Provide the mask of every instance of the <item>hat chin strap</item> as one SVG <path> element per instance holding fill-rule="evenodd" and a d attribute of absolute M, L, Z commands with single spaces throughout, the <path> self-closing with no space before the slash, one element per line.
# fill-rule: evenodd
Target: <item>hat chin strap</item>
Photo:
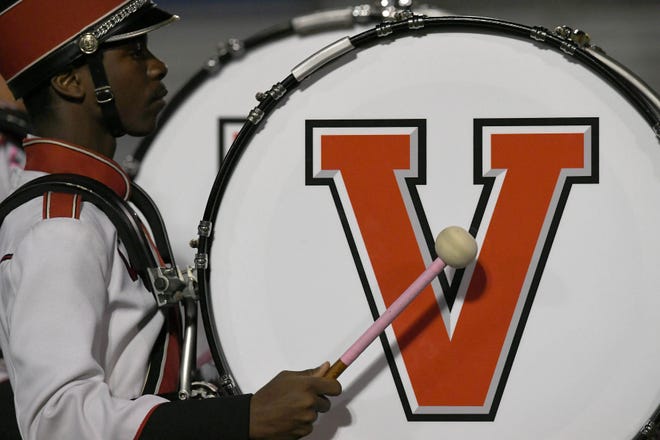
<path fill-rule="evenodd" d="M 102 62 L 103 54 L 103 50 L 98 50 L 91 54 L 87 55 L 87 62 L 95 88 L 95 94 L 96 100 L 102 110 L 102 114 L 106 125 L 114 137 L 119 137 L 127 133 L 121 121 L 115 102 L 114 96 L 112 91 Z"/>

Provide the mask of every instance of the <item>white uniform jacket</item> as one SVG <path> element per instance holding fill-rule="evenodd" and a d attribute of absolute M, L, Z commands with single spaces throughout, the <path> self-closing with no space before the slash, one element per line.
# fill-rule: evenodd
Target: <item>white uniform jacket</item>
<path fill-rule="evenodd" d="M 249 396 L 237 399 L 212 399 L 216 401 L 170 402 L 155 395 L 142 395 L 152 352 L 166 321 L 164 312 L 158 309 L 153 297 L 129 265 L 127 255 L 110 220 L 94 205 L 70 194 L 47 193 L 20 206 L 8 215 L 0 229 L 0 342 L 14 393 L 18 422 L 24 439 L 93 439 L 180 438 L 179 430 L 168 427 L 169 423 L 182 429 L 187 426 L 183 418 L 193 418 L 201 438 L 207 438 L 204 432 L 219 434 L 222 421 L 219 411 L 231 422 L 226 438 L 247 438 L 249 405 Z M 33 138 L 25 141 L 26 165 L 18 179 L 17 186 L 48 173 L 72 173 L 92 178 L 106 185 L 122 197 L 128 198 L 129 180 L 119 165 L 93 151 L 56 140 Z M 167 338 L 163 332 L 162 363 L 150 367 L 158 369 L 159 392 L 175 392 L 178 372 L 178 337 L 171 331 Z M 161 408 L 158 427 L 151 426 L 157 408 Z"/>

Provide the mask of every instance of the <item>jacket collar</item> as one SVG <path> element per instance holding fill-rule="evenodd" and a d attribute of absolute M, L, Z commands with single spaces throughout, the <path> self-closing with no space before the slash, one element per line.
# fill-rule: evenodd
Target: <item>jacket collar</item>
<path fill-rule="evenodd" d="M 130 193 L 130 180 L 119 164 L 108 158 L 92 150 L 58 140 L 43 138 L 27 138 L 23 144 L 26 156 L 25 170 L 34 171 L 39 171 L 51 174 L 74 174 L 94 179 L 104 184 L 125 200 L 128 200 Z"/>

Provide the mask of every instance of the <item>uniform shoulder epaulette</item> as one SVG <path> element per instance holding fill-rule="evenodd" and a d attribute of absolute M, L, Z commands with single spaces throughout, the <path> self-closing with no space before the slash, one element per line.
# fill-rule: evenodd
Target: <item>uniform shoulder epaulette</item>
<path fill-rule="evenodd" d="M 43 202 L 43 212 L 42 219 L 59 218 L 70 218 L 79 219 L 82 201 L 81 194 L 71 193 L 49 192 L 44 193 Z"/>

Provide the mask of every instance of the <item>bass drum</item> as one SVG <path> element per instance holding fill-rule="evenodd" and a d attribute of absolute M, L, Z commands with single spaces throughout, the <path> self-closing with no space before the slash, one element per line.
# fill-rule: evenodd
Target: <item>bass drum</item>
<path fill-rule="evenodd" d="M 240 390 L 253 393 L 281 369 L 306 369 L 337 358 L 434 259 L 433 235 L 450 224 L 468 227 L 480 245 L 477 261 L 462 271 L 445 271 L 340 377 L 344 391 L 316 424 L 312 439 L 394 438 L 399 439 L 629 439 L 635 436 L 660 402 L 660 318 L 660 253 L 660 208 L 660 155 L 657 95 L 621 66 L 589 46 L 583 33 L 562 28 L 555 31 L 477 17 L 411 18 L 340 40 L 312 55 L 269 91 L 238 134 L 214 183 L 203 218 L 213 231 L 199 235 L 200 289 L 216 362 L 224 366 Z"/>
<path fill-rule="evenodd" d="M 231 40 L 221 45 L 218 57 L 212 58 L 172 99 L 162 116 L 159 129 L 141 142 L 133 156 L 124 160 L 124 167 L 140 186 L 148 190 L 161 211 L 168 229 L 176 261 L 182 264 L 191 264 L 195 253 L 187 243 L 196 235 L 196 227 L 210 188 L 223 157 L 246 118 L 249 109 L 255 105 L 255 93 L 271 86 L 270 77 L 283 75 L 303 56 L 339 38 L 364 30 L 384 20 L 390 20 L 406 11 L 398 5 L 412 3 L 404 0 L 395 1 L 387 0 L 379 6 L 364 5 L 317 12 L 294 18 L 287 22 L 264 30 L 243 40 Z M 419 14 L 434 15 L 446 15 L 443 11 L 435 7 L 418 5 L 415 9 Z"/>

